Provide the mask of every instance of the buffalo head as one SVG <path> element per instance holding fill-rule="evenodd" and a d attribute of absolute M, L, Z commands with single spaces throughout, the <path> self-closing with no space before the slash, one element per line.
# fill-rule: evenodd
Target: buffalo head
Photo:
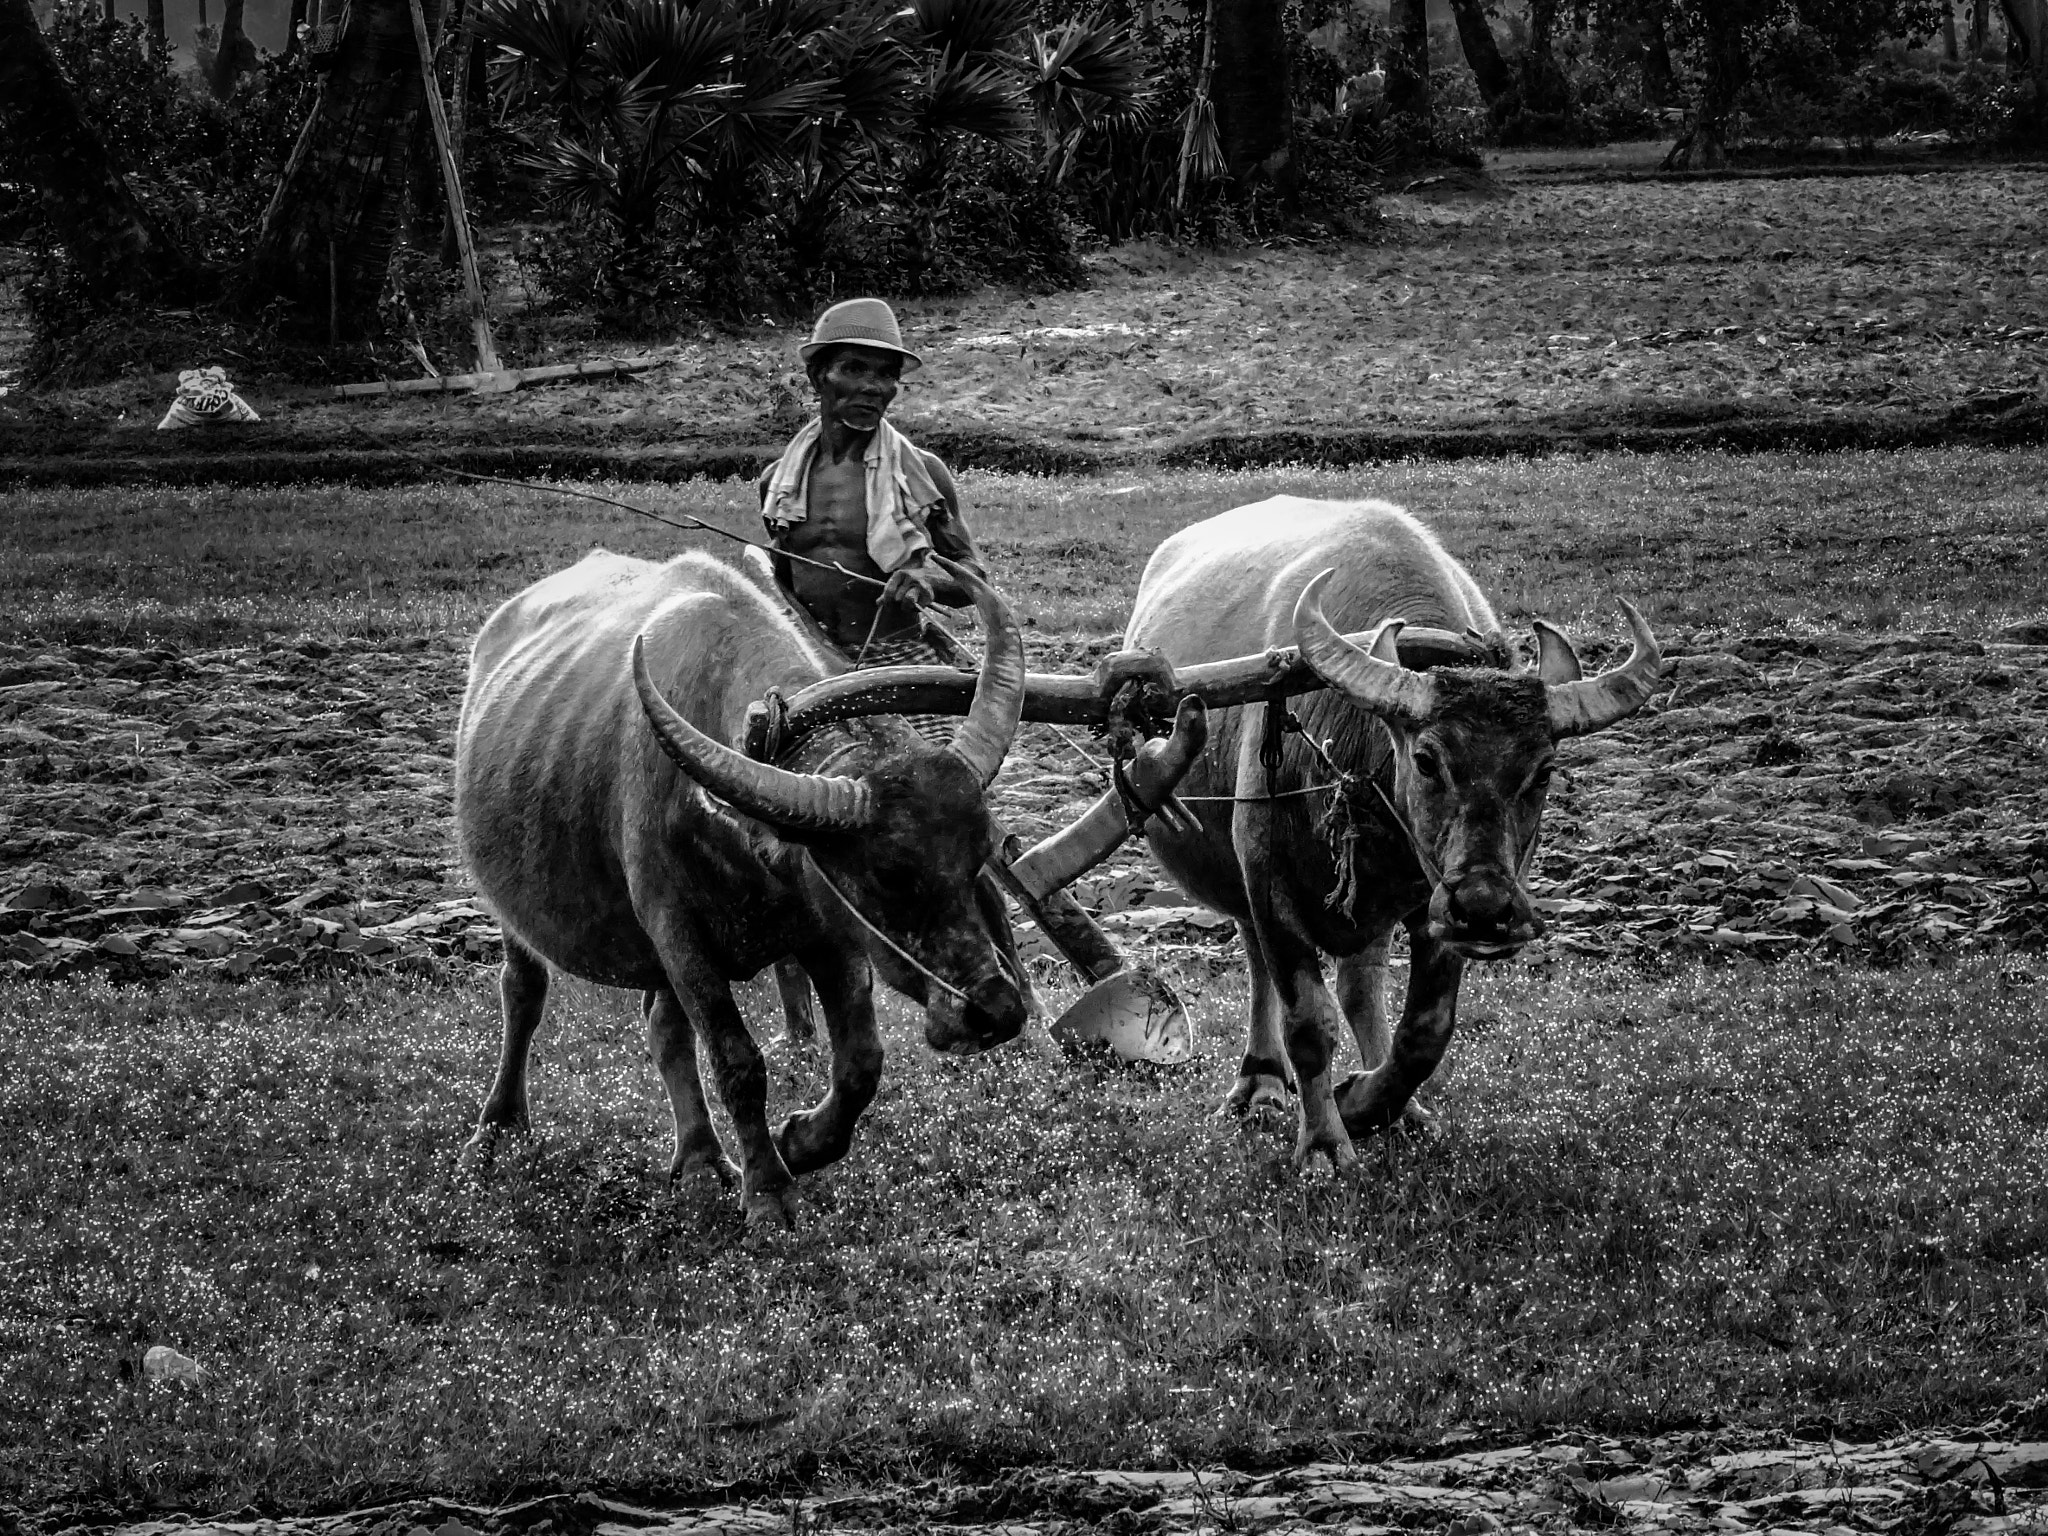
<path fill-rule="evenodd" d="M 663 695 L 648 672 L 638 636 L 631 660 L 640 700 L 662 747 L 688 778 L 805 850 L 805 878 L 818 909 L 829 914 L 849 907 L 861 924 L 868 957 L 891 986 L 926 1006 L 928 1044 L 948 1052 L 980 1050 L 1018 1035 L 1028 1012 L 1020 981 L 1006 970 L 979 893 L 980 873 L 994 847 L 985 793 L 1008 753 L 1023 707 L 1025 658 L 1019 630 L 1004 600 L 968 571 L 941 560 L 974 599 L 988 642 L 972 705 L 945 747 L 934 746 L 901 721 L 873 720 L 840 729 L 815 772 L 799 772 L 756 761 L 695 728 Z"/>
<path fill-rule="evenodd" d="M 1360 647 L 1340 635 L 1323 614 L 1320 592 L 1332 573 L 1326 570 L 1307 584 L 1296 606 L 1294 621 L 1300 651 L 1324 681 L 1385 724 L 1395 748 L 1393 801 L 1433 888 L 1427 916 L 1431 935 L 1468 959 L 1507 958 L 1545 931 L 1520 877 L 1538 837 L 1557 739 L 1598 731 L 1637 711 L 1653 692 L 1661 672 L 1661 651 L 1647 624 L 1630 603 L 1620 603 L 1633 633 L 1633 653 L 1623 666 L 1588 681 L 1566 636 L 1538 621 L 1539 666 L 1535 675 L 1467 668 L 1414 672 L 1400 665 L 1395 645 L 1403 620 L 1382 622 L 1369 646 Z"/>

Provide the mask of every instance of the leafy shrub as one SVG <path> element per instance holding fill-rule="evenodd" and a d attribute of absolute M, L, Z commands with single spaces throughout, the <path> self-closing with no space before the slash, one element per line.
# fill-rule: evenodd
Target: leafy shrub
<path fill-rule="evenodd" d="M 485 0 L 476 27 L 493 49 L 503 106 L 545 122 L 531 137 L 522 163 L 539 174 L 548 201 L 595 226 L 591 250 L 541 257 L 546 286 L 565 292 L 572 270 L 595 283 L 607 302 L 649 316 L 686 304 L 729 317 L 801 304 L 855 272 L 887 273 L 890 286 L 929 290 L 994 276 L 1075 277 L 1074 230 L 1060 192 L 1104 134 L 1142 125 L 1152 88 L 1147 56 L 1124 27 L 1099 18 L 1034 29 L 1029 0 L 921 0 L 898 10 L 873 0 L 789 0 L 767 7 L 736 0 L 700 0 L 687 11 L 660 0 Z"/>
<path fill-rule="evenodd" d="M 136 18 L 110 20 L 93 0 L 55 0 L 45 34 L 89 118 L 141 201 L 175 239 L 203 263 L 225 268 L 242 259 L 310 100 L 313 85 L 303 63 L 263 56 L 225 103 L 200 91 L 191 77 L 174 75 L 151 55 L 144 25 Z M 22 291 L 31 331 L 31 375 L 75 383 L 125 372 L 184 365 L 231 329 L 241 347 L 266 345 L 272 317 L 169 316 L 145 321 L 124 309 L 108 315 L 79 288 L 33 202 L 25 198 L 12 210 L 13 237 L 31 249 L 33 266 Z M 5 145 L 0 143 L 0 182 L 11 182 Z"/>

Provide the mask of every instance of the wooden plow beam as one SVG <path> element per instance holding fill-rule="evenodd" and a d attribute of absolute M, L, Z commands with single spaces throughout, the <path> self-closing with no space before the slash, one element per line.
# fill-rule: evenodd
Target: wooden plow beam
<path fill-rule="evenodd" d="M 1122 689 L 1135 683 L 1141 690 L 1144 708 L 1155 721 L 1170 722 L 1180 700 L 1191 695 L 1212 710 L 1318 691 L 1326 686 L 1292 645 L 1253 655 L 1175 669 L 1157 653 L 1125 651 L 1104 658 L 1092 674 L 1027 674 L 1023 719 L 1028 722 L 1097 727 L 1108 725 Z M 773 759 L 780 744 L 834 722 L 866 716 L 898 714 L 965 714 L 971 704 L 977 675 L 942 666 L 879 667 L 840 674 L 804 687 L 784 701 L 755 706 L 748 726 L 748 752 Z M 1402 630 L 1396 642 L 1402 664 L 1416 671 L 1439 667 L 1504 666 L 1509 659 L 1497 641 L 1427 627 Z M 1372 634 L 1363 632 L 1346 637 L 1359 646 L 1371 644 Z"/>

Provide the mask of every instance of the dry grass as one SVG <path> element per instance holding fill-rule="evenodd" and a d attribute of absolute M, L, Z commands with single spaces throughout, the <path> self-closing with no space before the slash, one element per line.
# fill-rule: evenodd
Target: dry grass
<path fill-rule="evenodd" d="M 1512 619 L 1540 613 L 1564 623 L 1610 623 L 1612 593 L 1631 593 L 1664 628 L 1958 628 L 1970 633 L 2043 610 L 2048 524 L 2037 490 L 2048 468 L 2044 451 L 1951 449 L 1903 453 L 1630 456 L 1388 466 L 1368 472 L 1187 470 L 1118 479 L 963 475 L 968 510 L 1007 592 L 1040 635 L 1097 637 L 1119 632 L 1145 558 L 1163 535 L 1202 517 L 1280 491 L 1322 496 L 1380 495 L 1406 504 L 1438 530 Z M 335 488 L 36 491 L 0 496 L 0 634 L 92 640 L 150 635 L 192 641 L 242 639 L 275 633 L 466 634 L 503 597 L 597 545 L 656 557 L 706 540 L 558 495 L 467 486 L 374 490 Z M 760 535 L 750 486 L 704 481 L 608 489 L 662 513 L 698 516 L 753 538 Z"/>
<path fill-rule="evenodd" d="M 1705 405 L 1841 415 L 1878 407 L 1939 413 L 1959 401 L 2038 396 L 2048 288 L 2038 257 L 2042 172 L 2006 165 L 1962 173 L 1702 183 L 1533 181 L 1510 173 L 1478 193 L 1447 184 L 1384 198 L 1378 236 L 1358 244 L 1203 252 L 1139 243 L 1089 256 L 1090 286 L 1056 295 L 1000 289 L 899 303 L 908 336 L 930 365 L 911 379 L 898 411 L 907 428 L 969 428 L 1098 443 L 1161 443 L 1193 431 L 1498 421 Z M 694 328 L 653 346 L 669 366 L 634 381 L 369 406 L 266 380 L 249 397 L 268 421 L 321 434 L 361 423 L 512 441 L 542 436 L 663 442 L 712 435 L 783 436 L 771 421 L 775 385 L 805 390 L 795 348 L 804 327 L 788 324 L 725 334 Z M 164 411 L 175 377 L 135 375 L 69 397 L 85 417 L 140 434 Z M 513 359 L 527 365 L 589 358 L 589 341 Z"/>

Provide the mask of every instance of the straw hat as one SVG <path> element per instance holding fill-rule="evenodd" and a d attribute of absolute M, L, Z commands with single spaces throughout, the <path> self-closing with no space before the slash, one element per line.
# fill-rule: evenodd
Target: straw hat
<path fill-rule="evenodd" d="M 857 298 L 834 304 L 820 315 L 809 340 L 800 349 L 800 357 L 807 365 L 819 350 L 829 346 L 853 344 L 894 352 L 903 358 L 905 372 L 921 367 L 921 359 L 904 346 L 897 319 L 887 302 L 873 298 Z"/>

